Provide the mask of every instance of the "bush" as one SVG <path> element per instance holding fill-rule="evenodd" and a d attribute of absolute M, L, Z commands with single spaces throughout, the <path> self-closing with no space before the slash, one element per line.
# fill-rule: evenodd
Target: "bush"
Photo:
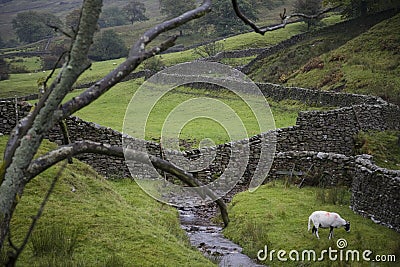
<path fill-rule="evenodd" d="M 164 69 L 165 65 L 160 57 L 152 57 L 143 62 L 143 66 L 145 70 L 146 69 L 157 72 L 163 69 Z"/>
<path fill-rule="evenodd" d="M 59 57 L 55 55 L 46 55 L 42 57 L 42 70 L 51 70 L 55 67 L 58 68 L 62 67 L 62 61 L 61 59 L 58 63 Z"/>
<path fill-rule="evenodd" d="M 123 41 L 117 34 L 114 30 L 106 30 L 99 35 L 94 41 L 93 45 L 89 53 L 89 58 L 99 61 L 119 58 L 127 56 L 128 52 L 128 48 L 124 45 Z"/>

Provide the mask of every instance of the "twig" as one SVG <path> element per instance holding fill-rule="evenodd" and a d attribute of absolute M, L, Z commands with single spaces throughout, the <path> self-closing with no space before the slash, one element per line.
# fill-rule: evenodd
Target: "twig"
<path fill-rule="evenodd" d="M 54 25 L 48 24 L 45 25 L 51 28 L 55 30 L 53 31 L 60 32 L 69 38 L 73 39 L 73 36 L 72 36 L 68 33 L 64 31 L 59 27 Z"/>
<path fill-rule="evenodd" d="M 57 60 L 57 61 L 53 67 L 53 68 L 51 72 L 46 78 L 46 79 L 43 84 L 44 84 L 44 88 L 47 88 L 47 83 L 53 75 L 55 72 L 57 68 L 57 66 L 61 61 L 64 56 L 68 51 L 63 51 L 62 53 Z"/>

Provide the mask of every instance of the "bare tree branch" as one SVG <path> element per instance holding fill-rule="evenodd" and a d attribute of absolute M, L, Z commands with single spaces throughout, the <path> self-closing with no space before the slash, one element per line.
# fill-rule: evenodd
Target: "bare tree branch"
<path fill-rule="evenodd" d="M 255 23 L 245 16 L 241 11 L 238 5 L 238 1 L 236 0 L 232 0 L 232 2 L 233 8 L 236 14 L 244 23 L 248 25 L 257 33 L 264 35 L 266 32 L 278 30 L 278 29 L 283 28 L 288 24 L 292 23 L 294 22 L 289 22 L 290 19 L 296 17 L 300 17 L 310 19 L 315 19 L 326 13 L 336 9 L 342 5 L 342 4 L 332 7 L 327 8 L 323 10 L 316 14 L 310 15 L 308 15 L 300 13 L 294 13 L 290 15 L 286 16 L 286 9 L 284 9 L 284 12 L 280 14 L 281 20 L 282 20 L 281 24 L 263 28 L 258 27 Z"/>
<path fill-rule="evenodd" d="M 59 27 L 51 24 L 47 24 L 45 25 L 51 28 L 56 32 L 60 32 L 64 35 L 67 36 L 67 37 L 72 39 L 73 37 L 73 36 L 63 30 Z"/>

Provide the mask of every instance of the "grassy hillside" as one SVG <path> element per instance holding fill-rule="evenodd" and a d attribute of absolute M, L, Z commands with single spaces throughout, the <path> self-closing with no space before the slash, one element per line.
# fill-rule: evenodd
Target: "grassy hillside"
<path fill-rule="evenodd" d="M 271 266 L 375 266 L 361 259 L 361 253 L 365 250 L 372 250 L 371 260 L 377 255 L 396 255 L 397 262 L 381 263 L 377 266 L 396 266 L 400 255 L 400 234 L 383 226 L 375 224 L 370 220 L 355 214 L 348 208 L 350 193 L 345 189 L 324 189 L 307 187 L 300 189 L 293 186 L 288 187 L 278 181 L 261 186 L 255 193 L 244 192 L 235 196 L 229 208 L 231 223 L 224 231 L 224 235 L 243 246 L 245 253 L 254 258 L 258 257 L 256 253 L 267 245 L 269 253 L 275 249 L 272 262 L 269 258 L 262 263 Z M 313 210 L 324 210 L 338 212 L 342 217 L 351 222 L 351 233 L 346 233 L 343 228 L 334 230 L 334 239 L 328 240 L 329 229 L 319 229 L 320 240 L 307 231 L 308 217 Z M 348 245 L 343 251 L 350 250 L 359 250 L 361 261 L 342 262 L 338 260 L 330 261 L 327 252 L 323 261 L 290 261 L 289 252 L 294 249 L 300 252 L 300 257 L 303 250 L 315 250 L 318 258 L 322 250 L 331 248 L 338 251 L 336 243 L 339 238 L 344 238 Z M 285 250 L 287 262 L 279 261 L 277 257 L 278 250 Z M 332 204 L 334 197 L 337 197 L 336 205 Z M 323 193 L 326 197 L 322 198 Z"/>
<path fill-rule="evenodd" d="M 347 24 L 342 30 L 329 31 L 329 29 L 316 33 L 314 37 L 262 60 L 255 65 L 250 75 L 254 79 L 258 81 L 267 81 L 281 83 L 291 86 L 296 86 L 326 90 L 350 92 L 365 94 L 377 95 L 396 103 L 400 103 L 400 56 L 399 52 L 400 46 L 400 14 L 378 24 L 362 34 L 366 29 L 365 25 L 368 20 L 364 22 L 360 20 L 351 25 Z"/>
<path fill-rule="evenodd" d="M 16 266 L 214 266 L 197 251 L 190 247 L 186 235 L 180 227 L 177 211 L 169 206 L 157 202 L 147 195 L 132 180 L 107 181 L 100 177 L 93 169 L 75 159 L 73 164 L 66 167 L 49 201 L 34 233 L 34 243 L 29 243 Z M 61 167 L 57 166 L 50 169 L 39 176 L 28 185 L 18 205 L 12 225 L 11 231 L 15 244 L 19 244 L 31 221 L 31 216 L 35 215 L 38 207 L 53 178 Z M 41 154 L 54 147 L 53 143 L 45 142 L 40 151 Z M 1 155 L 8 137 L 2 136 L 0 140 L 0 147 Z M 69 253 L 63 248 L 63 244 L 73 248 L 73 253 Z"/>

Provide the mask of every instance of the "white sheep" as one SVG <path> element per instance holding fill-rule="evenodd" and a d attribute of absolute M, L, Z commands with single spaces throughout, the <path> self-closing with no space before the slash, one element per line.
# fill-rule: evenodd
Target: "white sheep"
<path fill-rule="evenodd" d="M 318 229 L 319 228 L 330 228 L 329 238 L 330 240 L 333 236 L 333 228 L 338 228 L 343 226 L 348 233 L 350 230 L 350 222 L 345 220 L 344 219 L 340 217 L 340 215 L 334 212 L 320 211 L 315 211 L 309 216 L 308 225 L 308 232 L 311 228 L 311 222 L 313 223 L 312 234 L 316 233 L 315 234 L 316 236 L 319 240 Z"/>

